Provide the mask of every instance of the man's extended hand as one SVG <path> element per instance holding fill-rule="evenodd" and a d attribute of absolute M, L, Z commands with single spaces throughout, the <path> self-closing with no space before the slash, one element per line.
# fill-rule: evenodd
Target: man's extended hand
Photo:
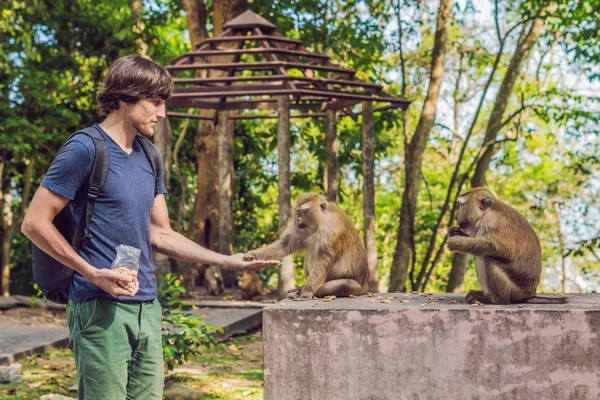
<path fill-rule="evenodd" d="M 246 270 L 253 271 L 261 269 L 270 266 L 275 265 L 279 265 L 281 261 L 275 260 L 246 260 L 243 253 L 239 253 L 227 257 L 221 268 L 237 270 Z"/>
<path fill-rule="evenodd" d="M 89 282 L 97 286 L 105 291 L 115 297 L 122 296 L 134 296 L 139 289 L 139 281 L 136 281 L 135 285 L 129 290 L 124 289 L 116 282 L 119 281 L 126 283 L 130 283 L 133 281 L 133 277 L 129 275 L 120 274 L 110 269 L 97 269 L 90 275 L 85 277 Z"/>

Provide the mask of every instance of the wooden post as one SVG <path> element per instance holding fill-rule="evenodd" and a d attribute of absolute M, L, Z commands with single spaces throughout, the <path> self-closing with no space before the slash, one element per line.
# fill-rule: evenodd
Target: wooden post
<path fill-rule="evenodd" d="M 373 110 L 373 104 L 369 100 L 362 103 L 362 138 L 363 160 L 363 202 L 364 224 L 364 236 L 365 246 L 367 251 L 370 276 L 369 290 L 372 292 L 377 292 L 379 279 L 376 240 L 375 203 L 374 176 L 374 133 Z"/>
<path fill-rule="evenodd" d="M 339 177 L 338 174 L 338 154 L 339 146 L 337 134 L 337 116 L 335 110 L 326 110 L 326 132 L 327 150 L 325 176 L 325 187 L 326 197 L 328 201 L 337 202 L 338 198 Z"/>
<path fill-rule="evenodd" d="M 233 254 L 233 228 L 232 211 L 233 183 L 233 172 L 232 168 L 233 160 L 233 133 L 234 127 L 228 111 L 221 111 L 218 115 L 218 124 L 217 128 L 218 142 L 218 203 L 219 207 L 218 240 L 218 252 L 229 255 Z M 237 282 L 236 273 L 233 271 L 224 270 L 221 273 L 225 287 L 235 287 Z"/>
<path fill-rule="evenodd" d="M 279 195 L 278 199 L 279 211 L 279 233 L 281 234 L 286 228 L 290 220 L 292 212 L 291 207 L 291 184 L 290 161 L 291 136 L 290 133 L 290 103 L 289 96 L 279 96 L 277 104 L 278 108 L 278 122 L 277 135 L 278 157 L 278 166 L 279 172 L 278 181 Z M 294 267 L 291 255 L 284 258 L 281 262 L 279 273 L 279 282 L 278 287 L 280 299 L 286 298 L 289 290 L 295 288 L 294 271 Z"/>

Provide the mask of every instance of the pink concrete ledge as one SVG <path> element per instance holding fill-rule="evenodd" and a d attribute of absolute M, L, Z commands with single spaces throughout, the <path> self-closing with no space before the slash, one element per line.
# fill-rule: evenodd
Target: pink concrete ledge
<path fill-rule="evenodd" d="M 570 303 L 563 305 L 548 305 L 472 306 L 464 303 L 464 295 L 378 294 L 374 297 L 296 302 L 286 300 L 263 309 L 265 400 L 319 399 L 420 400 L 468 399 L 521 400 L 600 400 L 600 294 L 569 295 Z"/>

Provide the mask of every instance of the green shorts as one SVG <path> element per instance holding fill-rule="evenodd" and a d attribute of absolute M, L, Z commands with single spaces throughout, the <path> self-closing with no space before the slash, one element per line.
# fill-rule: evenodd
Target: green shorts
<path fill-rule="evenodd" d="M 73 349 L 79 378 L 79 399 L 91 400 L 100 399 L 112 400 L 129 399 L 161 399 L 164 382 L 164 370 L 161 331 L 161 317 L 162 311 L 158 301 L 131 304 L 101 299 L 96 299 L 82 303 L 69 301 L 67 308 L 67 320 L 69 328 L 69 340 Z"/>

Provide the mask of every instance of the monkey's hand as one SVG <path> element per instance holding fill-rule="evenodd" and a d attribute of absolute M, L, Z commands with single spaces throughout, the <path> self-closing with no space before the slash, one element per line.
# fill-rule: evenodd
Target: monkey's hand
<path fill-rule="evenodd" d="M 312 300 L 313 298 L 313 294 L 311 293 L 307 294 L 302 294 L 299 296 L 291 300 L 296 301 L 305 301 Z"/>
<path fill-rule="evenodd" d="M 248 251 L 250 252 L 246 252 L 243 256 L 243 260 L 246 261 L 255 261 L 258 259 L 254 253 L 253 251 Z"/>
<path fill-rule="evenodd" d="M 311 292 L 303 291 L 302 288 L 296 288 L 289 291 L 288 298 L 292 299 L 294 301 L 303 301 L 312 300 L 313 298 L 313 293 Z"/>
<path fill-rule="evenodd" d="M 453 226 L 455 227 L 451 227 L 448 233 L 449 238 L 450 237 L 461 236 L 468 236 L 459 228 L 461 227 Z"/>
<path fill-rule="evenodd" d="M 290 289 L 288 292 L 288 298 L 293 299 L 295 299 L 300 296 L 300 295 L 302 288 L 300 287 L 296 287 L 298 288 Z"/>
<path fill-rule="evenodd" d="M 463 236 L 450 236 L 447 241 L 446 243 L 449 250 L 455 252 L 455 251 L 459 251 L 461 241 Z"/>
<path fill-rule="evenodd" d="M 466 302 L 470 304 L 472 304 L 476 302 L 479 302 L 485 304 L 491 304 L 493 303 L 490 297 L 487 295 L 482 291 L 478 291 L 470 290 L 466 296 Z"/>

